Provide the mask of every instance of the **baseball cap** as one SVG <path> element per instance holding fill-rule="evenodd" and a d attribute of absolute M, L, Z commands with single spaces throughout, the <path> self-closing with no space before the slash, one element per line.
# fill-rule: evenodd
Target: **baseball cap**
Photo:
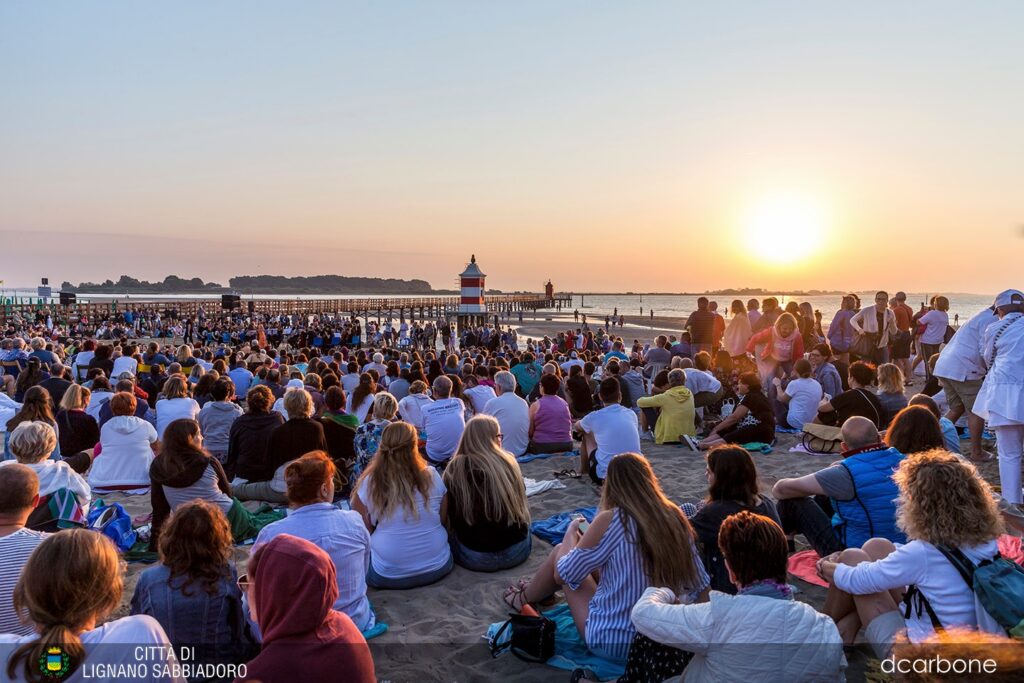
<path fill-rule="evenodd" d="M 1009 289 L 1000 293 L 996 296 L 992 308 L 997 309 L 1005 306 L 1018 305 L 1024 305 L 1024 293 L 1015 289 Z"/>
<path fill-rule="evenodd" d="M 286 389 L 304 389 L 304 384 L 302 380 L 296 378 L 289 380 L 286 386 Z"/>

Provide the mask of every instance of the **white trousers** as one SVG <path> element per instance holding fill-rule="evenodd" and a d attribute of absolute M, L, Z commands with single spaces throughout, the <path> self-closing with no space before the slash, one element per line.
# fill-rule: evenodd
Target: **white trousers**
<path fill-rule="evenodd" d="M 1010 503 L 1022 504 L 1022 483 L 1021 462 L 1024 449 L 1024 424 L 992 427 L 995 432 L 999 463 L 1000 483 L 1003 497 Z"/>

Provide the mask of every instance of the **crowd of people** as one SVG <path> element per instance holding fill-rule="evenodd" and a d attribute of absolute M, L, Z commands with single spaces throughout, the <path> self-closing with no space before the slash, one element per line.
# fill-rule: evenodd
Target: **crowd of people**
<path fill-rule="evenodd" d="M 562 475 L 588 478 L 599 490 L 598 512 L 590 522 L 576 518 L 533 575 L 508 587 L 500 598 L 517 613 L 548 605 L 561 592 L 587 650 L 624 667 L 623 681 L 843 680 L 845 647 L 863 636 L 880 658 L 958 628 L 1005 638 L 1010 627 L 984 611 L 946 554 L 956 551 L 976 566 L 994 560 L 1005 528 L 1022 529 L 1021 453 L 1024 448 L 1024 293 L 1010 289 L 956 331 L 948 323 L 949 300 L 940 296 L 915 313 L 902 293 L 878 292 L 869 307 L 846 295 L 827 330 L 809 304 L 732 301 L 728 320 L 703 296 L 680 334 L 629 344 L 611 328 L 582 326 L 521 344 L 515 330 L 487 323 L 459 327 L 444 321 L 365 325 L 344 316 L 166 316 L 146 308 L 98 321 L 11 320 L 0 345 L 4 450 L 0 473 L 0 634 L 7 679 L 46 681 L 38 665 L 56 644 L 79 669 L 100 644 L 133 643 L 195 647 L 214 673 L 189 679 L 327 680 L 343 669 L 347 681 L 375 681 L 375 664 L 364 637 L 377 623 L 367 590 L 404 590 L 443 581 L 456 564 L 472 572 L 498 572 L 522 565 L 533 551 L 530 510 L 518 456 L 571 453 L 579 464 Z M 107 535 L 86 527 L 100 509 L 97 499 L 114 492 L 149 496 L 152 513 L 132 550 L 155 559 L 134 588 L 128 617 L 107 620 L 121 602 L 123 585 L 118 551 Z M 807 427 L 837 448 L 838 461 L 810 475 L 779 479 L 768 493 L 761 486 L 752 452 Z M 699 501 L 671 501 L 643 452 L 644 441 L 706 451 L 707 496 Z M 817 571 L 830 587 L 823 610 L 796 600 L 787 579 L 787 558 L 802 541 L 820 555 Z M 980 476 L 986 423 L 995 433 L 999 471 L 998 492 Z M 239 543 L 253 543 L 246 572 L 239 576 L 231 555 Z M 923 387 L 908 399 L 906 388 L 923 362 Z M 581 667 L 572 680 L 594 677 Z"/>

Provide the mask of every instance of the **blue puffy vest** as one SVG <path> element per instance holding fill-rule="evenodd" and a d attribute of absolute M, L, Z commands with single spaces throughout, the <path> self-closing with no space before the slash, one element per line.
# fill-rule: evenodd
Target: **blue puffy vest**
<path fill-rule="evenodd" d="M 907 543 L 906 536 L 895 525 L 895 501 L 898 496 L 898 487 L 891 477 L 905 456 L 893 447 L 855 454 L 844 459 L 841 464 L 849 471 L 854 484 L 855 494 L 853 499 L 845 501 L 831 499 L 836 513 L 832 521 L 834 530 L 839 540 L 847 547 L 860 547 L 869 539 L 875 537 L 885 538 L 895 543 Z"/>

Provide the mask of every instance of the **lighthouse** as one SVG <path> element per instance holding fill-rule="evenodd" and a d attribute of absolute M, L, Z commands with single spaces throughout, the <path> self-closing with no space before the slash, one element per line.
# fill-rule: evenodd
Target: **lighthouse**
<path fill-rule="evenodd" d="M 485 275 L 480 269 L 475 260 L 475 255 L 472 255 L 470 262 L 460 276 L 460 303 L 457 316 L 463 321 L 482 320 L 486 318 L 487 308 L 484 297 L 484 289 Z"/>

